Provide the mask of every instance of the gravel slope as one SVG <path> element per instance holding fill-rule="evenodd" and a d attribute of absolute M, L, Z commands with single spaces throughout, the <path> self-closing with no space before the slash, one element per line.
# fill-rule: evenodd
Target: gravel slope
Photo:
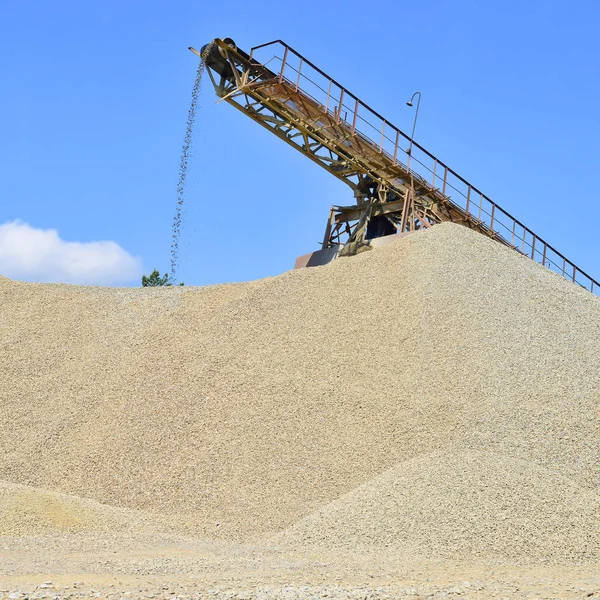
<path fill-rule="evenodd" d="M 109 289 L 0 282 L 0 419 L 9 425 L 10 435 L 0 436 L 0 479 L 85 497 L 109 505 L 164 513 L 181 528 L 204 536 L 246 540 L 269 537 L 397 465 L 439 454 L 450 458 L 439 463 L 449 503 L 461 491 L 450 484 L 466 466 L 450 457 L 487 455 L 505 457 L 508 508 L 522 506 L 519 483 L 530 479 L 541 487 L 537 518 L 546 510 L 549 528 L 556 513 L 569 515 L 599 491 L 600 300 L 509 249 L 460 226 L 445 223 L 386 247 L 327 265 L 250 283 L 203 288 Z M 453 522 L 424 514 L 422 553 L 485 552 L 472 537 L 451 545 Z M 517 545 L 514 549 L 490 549 L 491 555 L 531 558 L 546 555 L 542 546 Z M 473 460 L 473 481 L 495 480 L 497 470 L 489 462 Z M 500 521 L 500 503 L 491 499 L 489 512 L 477 512 L 482 530 Z M 590 511 L 582 511 L 580 526 L 597 535 L 596 505 L 590 499 Z M 562 524 L 557 530 L 558 556 L 571 557 L 575 538 L 561 536 Z M 545 496 L 554 475 L 568 494 Z M 415 472 L 414 489 L 422 491 L 428 470 Z M 516 531 L 517 522 L 506 524 L 505 532 Z M 387 530 L 383 514 L 377 530 Z M 494 483 L 491 494 L 503 491 Z"/>
<path fill-rule="evenodd" d="M 118 531 L 122 533 L 151 531 L 158 532 L 167 530 L 167 526 L 159 515 L 154 515 L 140 511 L 110 507 L 90 500 L 35 488 L 6 482 L 0 482 L 0 536 L 19 536 L 57 534 L 70 534 L 86 532 L 113 532 Z"/>
<path fill-rule="evenodd" d="M 600 554 L 600 495 L 572 483 L 570 479 L 531 463 L 498 454 L 460 451 L 456 452 L 435 452 L 400 464 L 298 522 L 277 538 L 287 547 L 314 545 L 347 550 L 378 551 L 385 549 L 399 551 L 409 549 L 417 555 L 432 558 L 458 556 L 465 558 L 505 560 L 517 562 L 525 557 L 564 564 L 597 561 Z"/>

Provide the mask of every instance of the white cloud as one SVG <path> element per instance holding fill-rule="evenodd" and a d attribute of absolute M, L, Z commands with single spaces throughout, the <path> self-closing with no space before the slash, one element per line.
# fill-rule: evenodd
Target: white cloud
<path fill-rule="evenodd" d="M 133 257 L 116 243 L 111 241 L 87 242 L 68 242 L 61 239 L 55 229 L 37 229 L 19 220 L 0 225 L 0 274 L 11 279 L 41 282 L 55 282 L 100 285 L 112 285 L 129 283 L 141 277 L 142 269 L 141 259 Z"/>

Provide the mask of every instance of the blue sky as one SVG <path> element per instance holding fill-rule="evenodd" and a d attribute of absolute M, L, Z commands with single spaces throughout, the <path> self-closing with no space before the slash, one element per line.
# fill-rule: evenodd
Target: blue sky
<path fill-rule="evenodd" d="M 600 172 L 600 3 L 590 0 L 567 4 L 555 1 L 503 2 L 448 1 L 394 2 L 260 2 L 122 1 L 8 0 L 2 4 L 0 66 L 2 74 L 0 156 L 0 233 L 27 256 L 0 259 L 0 274 L 38 281 L 50 272 L 55 280 L 139 285 L 139 271 L 168 270 L 179 158 L 197 60 L 186 47 L 199 47 L 215 37 L 231 37 L 244 49 L 281 37 L 404 131 L 410 132 L 413 114 L 404 102 L 417 89 L 423 95 L 415 139 L 597 279 L 600 275 L 600 237 L 596 232 L 596 211 L 600 198 L 595 178 Z M 180 280 L 196 285 L 253 279 L 280 273 L 292 267 L 296 256 L 318 248 L 330 205 L 351 203 L 350 189 L 224 102 L 218 105 L 208 79 L 203 87 L 188 185 L 180 255 Z M 87 253 L 76 273 L 59 264 L 62 255 L 81 251 L 81 243 Z M 107 242 L 110 255 L 100 277 L 86 277 L 85 268 L 94 269 L 108 247 L 88 242 Z"/>

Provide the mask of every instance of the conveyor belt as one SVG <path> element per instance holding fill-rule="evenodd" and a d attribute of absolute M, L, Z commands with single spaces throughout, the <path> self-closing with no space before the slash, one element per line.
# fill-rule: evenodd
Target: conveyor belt
<path fill-rule="evenodd" d="M 201 50 L 217 95 L 266 128 L 351 187 L 356 201 L 352 206 L 331 208 L 322 247 L 363 242 L 368 221 L 375 218 L 389 220 L 397 232 L 414 231 L 446 221 L 461 223 L 516 250 L 596 294 L 600 294 L 600 284 L 475 187 L 284 42 L 278 40 L 253 48 L 249 54 L 237 48 L 231 39 L 216 39 Z"/>

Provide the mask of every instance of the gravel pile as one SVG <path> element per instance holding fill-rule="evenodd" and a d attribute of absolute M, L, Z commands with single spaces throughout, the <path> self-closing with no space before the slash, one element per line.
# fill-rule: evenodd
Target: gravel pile
<path fill-rule="evenodd" d="M 22 536 L 46 534 L 66 534 L 86 532 L 133 532 L 150 531 L 157 532 L 167 529 L 167 524 L 162 525 L 160 516 L 129 509 L 116 508 L 100 504 L 94 501 L 22 485 L 0 482 L 0 536 Z"/>
<path fill-rule="evenodd" d="M 595 562 L 600 555 L 600 496 L 553 471 L 501 454 L 459 451 L 455 452 L 436 452 L 404 462 L 303 519 L 278 537 L 285 546 L 315 545 L 354 551 L 379 551 L 383 548 L 399 551 L 409 548 L 417 555 L 431 558 L 467 556 L 488 560 L 518 561 L 525 557 L 541 557 L 562 563 Z"/>
<path fill-rule="evenodd" d="M 177 528 L 206 537 L 253 541 L 283 534 L 287 544 L 313 542 L 335 546 L 393 546 L 392 531 L 427 556 L 469 555 L 529 560 L 597 560 L 599 467 L 600 300 L 520 255 L 459 225 L 443 224 L 385 247 L 327 265 L 250 283 L 210 287 L 119 290 L 0 281 L 0 418 L 10 433 L 0 437 L 0 479 L 88 498 L 111 506 L 163 513 Z M 480 501 L 469 516 L 458 510 Z M 363 518 L 364 530 L 350 523 Z M 523 522 L 534 523 L 518 534 Z"/>

